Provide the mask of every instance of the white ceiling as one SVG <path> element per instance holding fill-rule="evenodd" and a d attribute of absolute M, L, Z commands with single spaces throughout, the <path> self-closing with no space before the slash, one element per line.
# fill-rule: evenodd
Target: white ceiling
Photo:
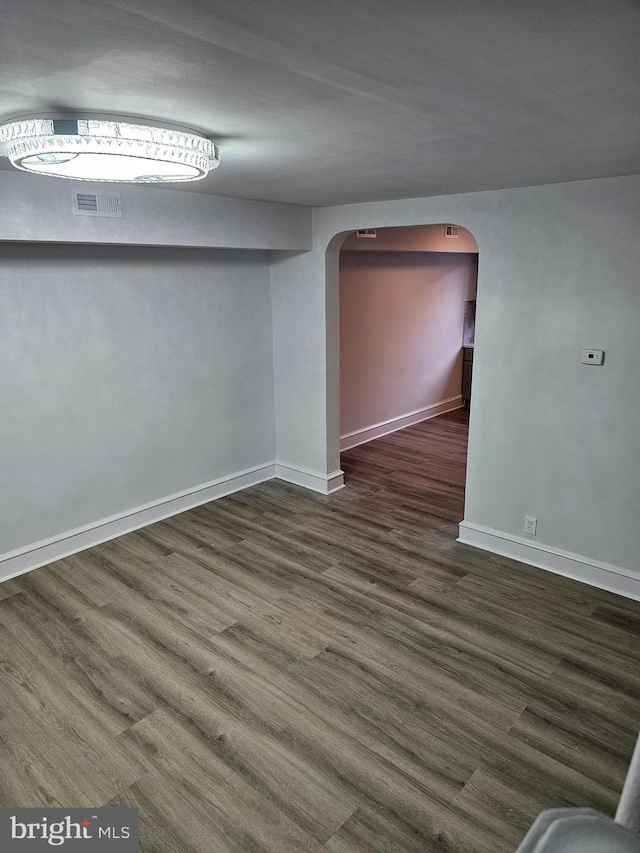
<path fill-rule="evenodd" d="M 154 118 L 194 127 L 218 139 L 223 163 L 206 179 L 183 188 L 229 196 L 320 205 L 452 193 L 636 173 L 640 172 L 640 0 L 257 0 L 5 0 L 0 21 L 0 119 L 47 110 L 79 109 Z"/>

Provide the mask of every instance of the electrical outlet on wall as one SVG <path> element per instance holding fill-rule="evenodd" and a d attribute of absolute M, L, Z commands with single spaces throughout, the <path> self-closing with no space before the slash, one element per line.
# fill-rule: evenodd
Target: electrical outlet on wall
<path fill-rule="evenodd" d="M 524 523 L 524 532 L 530 535 L 536 535 L 537 521 L 536 517 L 525 516 Z"/>

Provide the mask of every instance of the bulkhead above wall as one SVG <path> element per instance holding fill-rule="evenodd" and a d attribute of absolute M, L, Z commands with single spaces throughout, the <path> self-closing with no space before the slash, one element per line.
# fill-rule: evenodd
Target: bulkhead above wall
<path fill-rule="evenodd" d="M 95 244 L 251 249 L 285 251 L 306 251 L 312 249 L 312 213 L 309 207 L 260 201 L 252 201 L 173 189 L 156 192 L 153 186 L 80 182 L 18 172 L 0 170 L 0 242 L 90 243 Z M 110 201 L 118 216 L 101 216 L 79 215 L 78 192 L 86 199 L 93 194 L 94 208 L 98 207 L 96 194 Z"/>

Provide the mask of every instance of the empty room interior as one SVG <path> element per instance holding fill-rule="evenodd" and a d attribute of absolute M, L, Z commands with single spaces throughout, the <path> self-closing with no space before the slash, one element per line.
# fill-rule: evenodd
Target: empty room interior
<path fill-rule="evenodd" d="M 524 3 L 353 2 L 117 0 L 27 0 L 4 10 L 0 40 L 0 850 L 93 849 L 171 853 L 591 853 L 640 851 L 640 382 L 634 367 L 640 319 L 640 5 L 634 0 Z"/>

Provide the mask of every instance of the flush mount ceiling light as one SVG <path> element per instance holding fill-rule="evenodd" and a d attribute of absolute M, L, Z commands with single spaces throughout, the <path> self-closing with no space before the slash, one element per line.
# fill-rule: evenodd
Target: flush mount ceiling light
<path fill-rule="evenodd" d="M 0 127 L 0 153 L 6 155 L 16 168 L 37 174 L 86 181 L 150 183 L 194 181 L 205 177 L 210 170 L 219 165 L 218 151 L 212 141 L 196 133 L 126 121 L 78 119 L 32 118 L 12 121 Z"/>

